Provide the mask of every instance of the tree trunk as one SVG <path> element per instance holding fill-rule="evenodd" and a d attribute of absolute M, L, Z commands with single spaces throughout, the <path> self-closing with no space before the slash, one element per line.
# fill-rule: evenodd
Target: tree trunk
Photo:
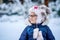
<path fill-rule="evenodd" d="M 0 0 L 0 4 L 4 3 L 3 2 L 3 0 Z"/>
<path fill-rule="evenodd" d="M 48 6 L 49 0 L 45 0 L 44 3 L 47 7 Z"/>

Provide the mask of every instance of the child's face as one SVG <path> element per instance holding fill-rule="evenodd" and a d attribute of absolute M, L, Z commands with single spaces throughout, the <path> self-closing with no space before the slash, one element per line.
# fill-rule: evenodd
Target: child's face
<path fill-rule="evenodd" d="M 31 12 L 31 14 L 29 16 L 29 21 L 34 24 L 35 24 L 37 19 L 37 15 L 33 12 Z"/>

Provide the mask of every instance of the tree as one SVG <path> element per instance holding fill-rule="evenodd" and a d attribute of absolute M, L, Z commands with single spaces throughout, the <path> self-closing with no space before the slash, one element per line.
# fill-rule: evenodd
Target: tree
<path fill-rule="evenodd" d="M 49 0 L 45 0 L 44 3 L 47 7 L 48 6 Z"/>

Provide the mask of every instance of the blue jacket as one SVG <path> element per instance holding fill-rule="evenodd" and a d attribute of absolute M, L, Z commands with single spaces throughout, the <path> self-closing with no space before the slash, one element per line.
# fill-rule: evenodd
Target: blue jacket
<path fill-rule="evenodd" d="M 33 39 L 33 29 L 37 28 L 36 27 L 36 24 L 32 24 L 31 26 L 27 26 L 22 33 L 19 39 L 20 40 L 35 40 L 37 39 Z M 47 25 L 42 26 L 41 24 L 37 24 L 37 27 L 40 29 L 38 30 L 43 32 L 42 33 L 44 40 L 55 40 L 55 39 L 51 31 Z"/>

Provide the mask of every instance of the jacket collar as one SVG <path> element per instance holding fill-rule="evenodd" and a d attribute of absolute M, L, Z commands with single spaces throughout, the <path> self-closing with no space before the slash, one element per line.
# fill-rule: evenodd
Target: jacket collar
<path fill-rule="evenodd" d="M 38 28 L 43 25 L 41 24 L 32 24 L 32 27 L 34 28 Z"/>

